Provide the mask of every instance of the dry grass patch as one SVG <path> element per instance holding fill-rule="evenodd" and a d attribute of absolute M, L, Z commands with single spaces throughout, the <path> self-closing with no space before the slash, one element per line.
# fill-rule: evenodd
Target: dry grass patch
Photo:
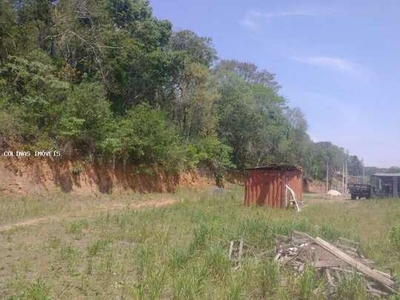
<path fill-rule="evenodd" d="M 79 218 L 18 229 L 0 236 L 0 247 L 6 258 L 0 262 L 0 298 L 27 299 L 34 293 L 52 299 L 94 298 L 103 299 L 312 299 L 326 299 L 324 283 L 311 268 L 299 277 L 293 277 L 288 271 L 276 265 L 271 259 L 274 252 L 275 234 L 288 234 L 294 229 L 316 235 L 333 242 L 340 236 L 360 241 L 367 256 L 376 261 L 376 266 L 384 270 L 392 269 L 396 274 L 400 274 L 399 256 L 400 234 L 400 202 L 388 200 L 370 201 L 312 203 L 300 213 L 264 208 L 247 208 L 242 206 L 243 193 L 241 187 L 235 187 L 232 191 L 216 194 L 211 190 L 195 191 L 183 189 L 168 197 L 180 200 L 176 204 L 166 207 L 133 210 L 128 207 L 120 211 L 113 211 L 89 218 Z M 251 250 L 265 252 L 265 256 L 246 256 L 241 267 L 235 270 L 228 259 L 229 241 L 243 238 Z M 359 285 L 358 278 L 343 278 L 338 298 L 366 299 L 370 297 L 360 289 L 350 288 Z M 21 254 L 26 258 L 22 261 Z"/>

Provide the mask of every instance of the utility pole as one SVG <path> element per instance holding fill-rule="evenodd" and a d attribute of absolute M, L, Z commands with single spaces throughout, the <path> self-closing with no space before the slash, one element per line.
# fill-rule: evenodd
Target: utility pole
<path fill-rule="evenodd" d="M 329 164 L 327 160 L 326 175 L 326 192 L 330 191 L 329 190 Z"/>
<path fill-rule="evenodd" d="M 343 163 L 342 176 L 342 193 L 344 196 L 345 192 L 345 162 Z"/>
<path fill-rule="evenodd" d="M 347 191 L 348 179 L 348 164 L 346 159 L 345 164 L 345 195 Z"/>
<path fill-rule="evenodd" d="M 362 180 L 362 184 L 364 184 L 365 172 L 365 167 L 363 164 L 363 169 Z"/>

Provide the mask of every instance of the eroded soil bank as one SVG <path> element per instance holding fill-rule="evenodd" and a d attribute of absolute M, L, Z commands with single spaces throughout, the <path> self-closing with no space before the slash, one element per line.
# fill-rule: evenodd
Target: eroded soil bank
<path fill-rule="evenodd" d="M 111 193 L 134 192 L 146 193 L 151 192 L 171 192 L 179 186 L 205 186 L 215 184 L 214 172 L 208 168 L 204 168 L 175 174 L 165 172 L 159 169 L 149 167 L 144 169 L 130 165 L 118 165 L 112 166 L 108 164 L 93 163 L 76 159 L 38 158 L 16 157 L 10 158 L 0 157 L 0 194 L 19 194 L 57 192 L 75 193 L 81 195 L 90 195 L 96 193 Z"/>

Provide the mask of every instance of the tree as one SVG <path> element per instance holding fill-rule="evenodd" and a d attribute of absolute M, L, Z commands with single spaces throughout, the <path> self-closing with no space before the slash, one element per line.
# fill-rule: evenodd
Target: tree
<path fill-rule="evenodd" d="M 333 178 L 333 176 L 336 172 L 341 171 L 343 167 L 343 163 L 347 160 L 347 155 L 344 150 L 344 149 L 332 144 L 331 142 L 319 142 L 315 144 L 317 157 L 316 162 L 318 171 L 318 175 L 319 179 L 324 179 L 328 166 L 328 172 L 329 178 Z"/>
<path fill-rule="evenodd" d="M 59 79 L 56 75 L 56 71 L 54 67 L 51 63 L 51 59 L 43 51 L 39 50 L 26 55 L 26 58 L 10 56 L 0 68 L 0 82 L 3 93 L 3 109 L 9 112 L 22 125 L 20 133 L 21 137 L 30 142 L 34 141 L 42 135 L 55 136 L 54 127 L 60 116 L 61 103 L 66 99 L 70 87 L 68 83 Z"/>
<path fill-rule="evenodd" d="M 15 17 L 12 7 L 8 2 L 4 1 L 0 1 L 0 61 L 10 55 L 14 54 L 17 49 L 17 45 L 16 36 L 18 31 L 16 26 Z"/>
<path fill-rule="evenodd" d="M 188 30 L 182 30 L 174 33 L 171 40 L 171 49 L 174 51 L 183 52 L 190 63 L 198 63 L 203 65 L 207 67 L 211 66 L 217 58 L 216 52 L 212 44 L 212 40 L 210 38 L 200 37 L 192 31 Z"/>
<path fill-rule="evenodd" d="M 135 22 L 142 22 L 151 18 L 152 13 L 151 9 L 147 0 L 110 0 L 108 4 L 108 9 L 112 18 L 114 24 L 120 28 L 130 29 L 135 26 Z"/>
<path fill-rule="evenodd" d="M 280 87 L 278 83 L 275 80 L 275 74 L 270 73 L 266 70 L 260 70 L 255 64 L 247 62 L 241 62 L 234 60 L 221 60 L 215 69 L 215 72 L 225 71 L 234 72 L 247 83 L 252 84 L 260 84 L 266 87 L 271 88 L 276 91 L 278 91 Z"/>
<path fill-rule="evenodd" d="M 55 147 L 76 152 L 83 156 L 106 158 L 139 164 L 156 164 L 170 169 L 192 168 L 205 163 L 219 171 L 222 167 L 246 167 L 276 163 L 301 164 L 307 177 L 324 178 L 327 162 L 331 174 L 340 169 L 347 156 L 341 148 L 327 142 L 314 144 L 307 133 L 307 123 L 301 109 L 288 107 L 287 101 L 279 93 L 279 87 L 274 74 L 251 63 L 232 60 L 217 61 L 217 53 L 210 38 L 200 36 L 189 30 L 173 31 L 171 22 L 154 17 L 148 0 L 0 0 L 0 136 L 3 143 L 41 149 Z M 351 173 L 359 172 L 361 162 L 353 156 L 350 160 Z"/>
<path fill-rule="evenodd" d="M 118 156 L 132 162 L 144 162 L 148 164 L 157 163 L 169 170 L 176 170 L 181 168 L 184 162 L 185 154 L 185 149 L 180 142 L 179 134 L 161 111 L 156 111 L 146 104 L 141 104 L 129 110 L 126 117 L 119 120 L 114 129 L 108 133 L 108 137 L 102 142 L 101 147 L 104 153 Z"/>
<path fill-rule="evenodd" d="M 349 175 L 358 176 L 362 176 L 363 172 L 364 164 L 363 166 L 363 161 L 359 159 L 356 155 L 350 155 L 348 159 L 348 171 Z"/>
<path fill-rule="evenodd" d="M 277 95 L 273 89 L 259 84 L 252 84 L 247 82 L 234 72 L 228 70 L 217 68 L 215 75 L 216 75 L 221 97 L 218 103 L 219 109 L 219 122 L 218 131 L 221 139 L 233 148 L 233 159 L 235 164 L 241 168 L 263 164 L 281 162 L 280 157 L 282 145 L 286 137 L 288 128 L 286 120 L 283 114 L 284 99 Z"/>
<path fill-rule="evenodd" d="M 107 100 L 105 92 L 102 86 L 98 83 L 83 82 L 75 87 L 69 92 L 68 97 L 62 106 L 62 115 L 58 127 L 60 132 L 59 134 L 63 139 L 64 144 L 68 143 L 72 141 L 75 147 L 80 148 L 80 152 L 86 154 L 95 152 L 102 140 L 106 138 L 104 131 L 108 123 L 112 121 L 109 101 Z"/>

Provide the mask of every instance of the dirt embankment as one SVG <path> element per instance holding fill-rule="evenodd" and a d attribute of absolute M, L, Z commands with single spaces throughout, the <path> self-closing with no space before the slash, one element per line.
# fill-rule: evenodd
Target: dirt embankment
<path fill-rule="evenodd" d="M 318 180 L 313 180 L 315 181 L 311 181 L 307 182 L 307 192 L 316 193 L 325 193 L 326 191 L 326 187 L 325 182 Z"/>
<path fill-rule="evenodd" d="M 113 166 L 96 163 L 91 163 L 78 160 L 64 160 L 53 158 L 10 158 L 0 157 L 0 194 L 15 194 L 40 193 L 52 191 L 61 191 L 69 193 L 76 193 L 82 195 L 88 195 L 96 193 L 117 193 L 131 191 L 144 193 L 151 192 L 170 192 L 179 186 L 199 186 L 215 184 L 214 175 L 211 170 L 203 169 L 177 174 L 171 174 L 152 168 L 138 168 L 134 166 L 125 166 L 119 165 Z"/>

